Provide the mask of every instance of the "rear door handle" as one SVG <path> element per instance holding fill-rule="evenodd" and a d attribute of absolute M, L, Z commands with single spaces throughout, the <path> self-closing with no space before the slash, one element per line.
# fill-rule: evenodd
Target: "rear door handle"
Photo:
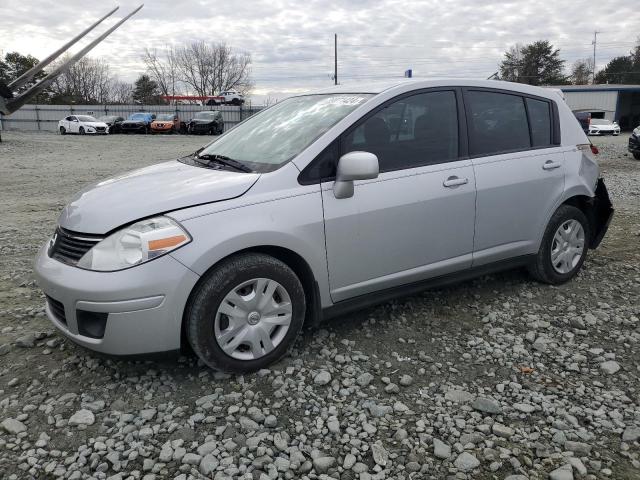
<path fill-rule="evenodd" d="M 554 169 L 559 168 L 561 167 L 561 163 L 552 161 L 553 160 L 549 160 L 545 162 L 542 167 L 545 170 L 550 170 Z"/>
<path fill-rule="evenodd" d="M 443 186 L 449 188 L 466 184 L 468 183 L 468 179 L 466 178 L 460 178 L 456 176 L 450 176 L 443 182 Z"/>

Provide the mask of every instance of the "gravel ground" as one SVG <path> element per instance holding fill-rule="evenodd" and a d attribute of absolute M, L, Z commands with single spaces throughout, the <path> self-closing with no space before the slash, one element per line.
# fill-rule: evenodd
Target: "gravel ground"
<path fill-rule="evenodd" d="M 491 276 L 383 304 L 305 331 L 292 354 L 273 367 L 253 375 L 233 377 L 212 372 L 191 356 L 131 361 L 98 356 L 60 338 L 44 316 L 42 295 L 34 283 L 30 267 L 37 249 L 54 229 L 58 213 L 74 191 L 100 178 L 195 150 L 206 139 L 195 137 L 115 136 L 100 138 L 5 132 L 0 147 L 0 416 L 0 478 L 139 479 L 412 479 L 443 478 L 504 479 L 640 478 L 640 252 L 640 163 L 626 154 L 626 137 L 593 140 L 601 147 L 600 161 L 617 211 L 608 235 L 599 250 L 591 253 L 580 276 L 560 288 L 535 284 L 520 270 Z"/>

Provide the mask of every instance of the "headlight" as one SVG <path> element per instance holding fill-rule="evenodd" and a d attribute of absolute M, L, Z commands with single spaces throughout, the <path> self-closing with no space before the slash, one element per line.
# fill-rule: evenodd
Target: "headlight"
<path fill-rule="evenodd" d="M 640 127 L 637 128 L 633 130 L 634 135 L 639 136 L 640 138 Z"/>
<path fill-rule="evenodd" d="M 114 233 L 98 243 L 81 258 L 77 264 L 78 267 L 96 271 L 111 271 L 120 270 L 144 263 L 166 254 L 190 242 L 191 238 L 187 231 L 175 221 L 165 216 L 160 216 L 137 222 Z"/>

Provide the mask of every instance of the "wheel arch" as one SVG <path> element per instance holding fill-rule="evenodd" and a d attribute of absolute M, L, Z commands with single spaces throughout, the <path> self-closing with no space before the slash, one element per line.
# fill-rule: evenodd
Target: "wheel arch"
<path fill-rule="evenodd" d="M 304 325 L 316 326 L 320 322 L 322 309 L 321 305 L 319 288 L 317 281 L 309 264 L 300 254 L 288 248 L 274 245 L 258 245 L 241 249 L 225 256 L 217 261 L 206 270 L 191 290 L 183 311 L 181 323 L 181 350 L 190 349 L 185 330 L 186 326 L 186 318 L 188 307 L 194 294 L 204 280 L 208 273 L 219 266 L 223 262 L 233 257 L 248 253 L 259 253 L 271 256 L 281 261 L 291 268 L 301 281 L 305 295 L 306 307 L 305 320 Z"/>
<path fill-rule="evenodd" d="M 597 186 L 596 195 L 590 196 L 583 194 L 576 194 L 564 200 L 561 205 L 569 205 L 579 209 L 586 217 L 589 224 L 590 235 L 589 244 L 589 248 L 594 249 L 599 245 L 607 229 L 610 218 L 608 213 L 611 206 L 608 195 L 605 190 L 604 195 L 600 189 L 604 187 Z"/>

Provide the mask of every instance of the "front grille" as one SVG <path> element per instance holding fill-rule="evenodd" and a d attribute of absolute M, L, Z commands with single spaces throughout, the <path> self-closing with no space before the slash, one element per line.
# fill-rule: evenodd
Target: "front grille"
<path fill-rule="evenodd" d="M 53 243 L 50 248 L 49 253 L 50 257 L 67 264 L 76 265 L 82 256 L 86 253 L 95 245 L 104 238 L 98 235 L 77 233 L 58 227 Z"/>
<path fill-rule="evenodd" d="M 107 129 L 104 127 L 96 127 L 96 131 L 99 132 L 103 132 Z"/>
<path fill-rule="evenodd" d="M 64 306 L 62 303 L 46 295 L 47 302 L 52 313 L 57 320 L 66 325 L 67 324 Z"/>

